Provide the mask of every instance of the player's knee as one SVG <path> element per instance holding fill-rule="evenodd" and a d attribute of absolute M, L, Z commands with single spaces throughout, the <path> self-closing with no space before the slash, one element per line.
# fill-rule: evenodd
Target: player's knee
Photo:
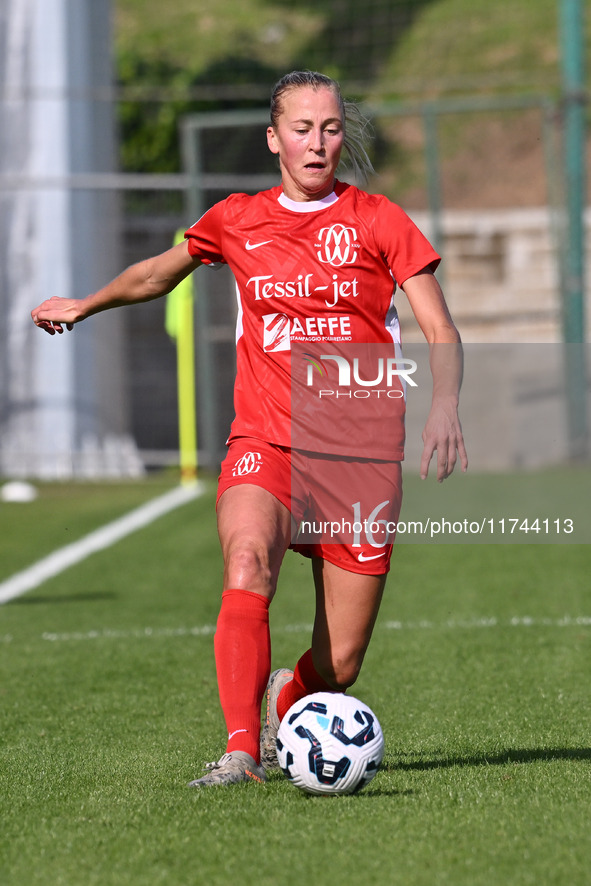
<path fill-rule="evenodd" d="M 337 690 L 343 692 L 355 684 L 360 672 L 360 666 L 353 666 L 349 665 L 335 670 L 334 684 Z"/>
<path fill-rule="evenodd" d="M 226 554 L 225 565 L 226 587 L 240 588 L 251 590 L 265 586 L 270 586 L 271 580 L 271 573 L 268 555 L 264 549 L 249 543 L 240 543 L 232 546 Z"/>
<path fill-rule="evenodd" d="M 362 661 L 354 654 L 340 656 L 333 653 L 328 660 L 324 661 L 318 669 L 321 675 L 332 688 L 336 691 L 343 692 L 355 683 L 360 673 Z"/>

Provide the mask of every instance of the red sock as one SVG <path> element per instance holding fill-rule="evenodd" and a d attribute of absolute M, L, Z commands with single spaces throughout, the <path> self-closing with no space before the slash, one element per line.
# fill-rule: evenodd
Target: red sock
<path fill-rule="evenodd" d="M 277 702 L 277 711 L 280 721 L 291 705 L 305 696 L 315 692 L 324 691 L 335 691 L 316 671 L 312 659 L 312 652 L 310 648 L 300 659 L 295 667 L 293 679 L 284 685 L 280 692 Z"/>
<path fill-rule="evenodd" d="M 220 702 L 224 715 L 228 732 L 227 752 L 239 750 L 248 752 L 259 764 L 260 760 L 259 742 L 261 718 L 261 704 L 269 676 L 271 655 L 269 627 L 269 600 L 260 594 L 239 589 L 229 589 L 222 594 L 222 603 L 214 639 L 214 646 Z"/>

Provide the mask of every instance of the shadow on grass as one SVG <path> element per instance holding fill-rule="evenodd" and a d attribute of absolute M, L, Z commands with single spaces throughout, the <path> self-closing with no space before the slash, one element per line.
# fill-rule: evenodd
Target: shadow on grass
<path fill-rule="evenodd" d="M 305 802 L 316 802 L 322 800 L 328 800 L 339 801 L 343 799 L 348 800 L 352 798 L 357 802 L 361 799 L 370 800 L 378 798 L 397 798 L 419 795 L 415 790 L 401 790 L 390 788 L 367 787 L 351 794 L 333 793 L 335 794 L 316 794 L 300 791 L 301 797 Z"/>
<path fill-rule="evenodd" d="M 463 757 L 459 756 L 430 760 L 398 761 L 382 762 L 380 769 L 389 772 L 409 771 L 413 770 L 422 771 L 444 768 L 467 766 L 488 766 L 529 763 L 540 761 L 568 760 L 573 761 L 591 761 L 591 748 L 534 748 L 532 749 L 512 749 L 496 754 L 486 754 Z"/>
<path fill-rule="evenodd" d="M 382 787 L 378 787 L 373 781 L 369 786 L 359 791 L 352 794 L 318 794 L 308 793 L 294 788 L 303 800 L 307 801 L 332 800 L 343 798 L 367 798 L 386 797 L 391 798 L 409 796 L 414 796 L 417 792 L 411 789 L 405 789 L 401 790 L 396 788 Z M 273 770 L 268 775 L 268 785 L 280 786 L 286 784 L 287 780 L 280 770 Z M 382 764 L 379 771 L 392 771 L 392 767 L 385 766 Z"/>

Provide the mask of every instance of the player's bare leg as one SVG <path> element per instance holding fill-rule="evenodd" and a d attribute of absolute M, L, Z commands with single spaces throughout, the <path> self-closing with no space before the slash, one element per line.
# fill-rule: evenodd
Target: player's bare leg
<path fill-rule="evenodd" d="M 300 658 L 293 673 L 284 669 L 272 673 L 267 689 L 267 715 L 261 738 L 261 763 L 266 772 L 278 766 L 275 742 L 280 722 L 291 705 L 306 695 L 319 691 L 343 691 L 354 683 L 360 670 L 371 636 L 381 601 L 385 582 L 385 576 L 362 575 L 349 572 L 320 558 L 313 558 L 313 568 L 316 591 L 316 614 L 311 648 Z"/>
<path fill-rule="evenodd" d="M 217 511 L 218 529 L 224 562 L 224 589 L 239 588 L 263 595 L 271 599 L 275 593 L 278 576 L 282 561 L 291 539 L 292 521 L 290 512 L 275 496 L 259 486 L 248 484 L 242 484 L 227 489 L 220 498 Z"/>
<path fill-rule="evenodd" d="M 194 787 L 206 787 L 250 780 L 265 782 L 265 773 L 260 764 L 260 720 L 262 699 L 269 676 L 271 656 L 268 613 L 269 603 L 275 591 L 280 565 L 291 538 L 291 517 L 289 511 L 270 493 L 257 486 L 247 484 L 228 488 L 218 501 L 218 529 L 224 560 L 224 579 L 222 601 L 214 643 L 220 701 L 228 732 L 227 750 L 217 763 L 210 765 L 208 774 L 190 783 Z"/>
<path fill-rule="evenodd" d="M 386 579 L 386 575 L 364 575 L 347 571 L 323 559 L 313 558 L 313 568 L 316 591 L 316 610 L 312 641 L 312 658 L 315 669 L 322 678 L 337 691 L 343 691 L 356 681 L 371 637 L 380 606 Z"/>

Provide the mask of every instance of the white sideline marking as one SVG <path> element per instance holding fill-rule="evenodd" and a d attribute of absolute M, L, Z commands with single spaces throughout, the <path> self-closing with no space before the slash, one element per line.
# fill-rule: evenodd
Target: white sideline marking
<path fill-rule="evenodd" d="M 450 619 L 444 622 L 433 622 L 426 620 L 411 622 L 388 621 L 384 623 L 384 627 L 389 630 L 446 629 L 462 629 L 466 630 L 483 628 L 504 627 L 558 627 L 591 626 L 591 616 L 579 616 L 575 617 L 567 616 L 556 618 L 524 616 L 515 616 L 506 620 L 490 617 L 467 619 Z"/>
<path fill-rule="evenodd" d="M 75 542 L 59 549 L 31 566 L 0 583 L 0 604 L 7 602 L 39 586 L 46 581 L 85 559 L 93 553 L 106 549 L 125 537 L 155 521 L 156 519 L 203 494 L 203 484 L 197 483 L 193 486 L 180 486 L 154 499 L 99 529 L 92 532 Z"/>

